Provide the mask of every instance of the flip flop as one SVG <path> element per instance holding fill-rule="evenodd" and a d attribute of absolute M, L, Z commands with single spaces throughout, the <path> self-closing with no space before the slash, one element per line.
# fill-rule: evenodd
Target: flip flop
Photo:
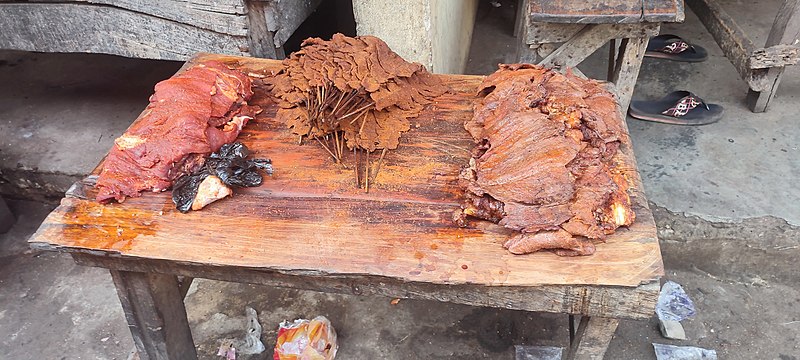
<path fill-rule="evenodd" d="M 670 34 L 665 34 L 651 38 L 648 44 L 645 55 L 647 57 L 651 57 L 660 58 L 678 61 L 691 62 L 698 62 L 705 61 L 708 57 L 706 49 L 700 46 L 690 44 L 678 36 Z"/>
<path fill-rule="evenodd" d="M 704 125 L 713 123 L 719 121 L 722 117 L 724 108 L 722 106 L 714 104 L 707 104 L 698 96 L 688 91 L 675 91 L 656 101 L 646 101 L 636 100 L 632 101 L 629 109 L 629 113 L 631 117 L 642 120 L 663 123 L 679 125 Z"/>

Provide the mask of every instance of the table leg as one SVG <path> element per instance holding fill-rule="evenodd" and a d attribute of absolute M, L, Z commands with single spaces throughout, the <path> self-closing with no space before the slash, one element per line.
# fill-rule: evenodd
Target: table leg
<path fill-rule="evenodd" d="M 619 50 L 611 81 L 615 84 L 617 91 L 618 98 L 622 111 L 626 113 L 628 109 L 644 56 L 649 41 L 649 37 L 637 37 L 633 38 L 623 38 L 620 43 Z"/>
<path fill-rule="evenodd" d="M 619 319 L 610 318 L 594 317 L 582 316 L 574 337 L 571 342 L 569 351 L 565 359 L 572 360 L 599 360 L 603 359 L 605 353 L 615 332 L 619 322 Z"/>
<path fill-rule="evenodd" d="M 136 347 L 142 360 L 157 360 L 198 359 L 190 330 L 177 276 L 149 273 L 145 273 L 110 270 Z"/>
<path fill-rule="evenodd" d="M 796 0 L 785 0 L 777 15 L 765 46 L 768 47 L 780 44 L 794 44 L 800 34 L 800 1 Z M 784 67 L 775 67 L 769 69 L 766 76 L 770 88 L 764 91 L 755 91 L 750 89 L 748 93 L 747 100 L 748 107 L 754 112 L 765 112 L 768 105 L 776 93 L 782 75 L 784 71 Z"/>

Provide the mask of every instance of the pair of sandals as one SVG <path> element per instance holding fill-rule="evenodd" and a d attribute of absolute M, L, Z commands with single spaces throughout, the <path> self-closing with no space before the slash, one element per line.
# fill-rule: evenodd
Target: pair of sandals
<path fill-rule="evenodd" d="M 658 100 L 650 101 L 633 100 L 629 109 L 630 116 L 637 119 L 662 123 L 681 125 L 702 125 L 709 124 L 719 121 L 723 114 L 723 108 L 715 104 L 708 104 L 698 96 L 688 91 L 675 91 Z M 651 39 L 646 50 L 645 56 L 684 62 L 700 62 L 706 60 L 708 56 L 706 50 L 699 46 L 690 44 L 677 36 L 669 34 L 657 36 Z"/>

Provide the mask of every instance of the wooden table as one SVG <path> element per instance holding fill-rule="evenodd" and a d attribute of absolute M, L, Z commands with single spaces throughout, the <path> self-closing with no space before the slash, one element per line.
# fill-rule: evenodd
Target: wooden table
<path fill-rule="evenodd" d="M 619 101 L 623 110 L 627 111 L 648 42 L 650 37 L 657 35 L 661 22 L 682 22 L 684 18 L 683 0 L 615 0 L 593 1 L 558 0 L 518 0 L 517 17 L 515 33 L 518 39 L 518 59 L 523 62 L 537 63 L 558 67 L 575 67 L 597 50 L 606 44 L 611 43 L 609 56 L 608 79 L 616 85 Z M 617 50 L 616 39 L 621 39 Z"/>
<path fill-rule="evenodd" d="M 333 164 L 322 148 L 313 144 L 298 146 L 298 138 L 273 118 L 275 109 L 258 89 L 252 101 L 266 109 L 238 138 L 254 150 L 255 156 L 272 158 L 276 171 L 261 187 L 238 190 L 234 197 L 214 204 L 201 211 L 182 214 L 175 209 L 168 193 L 149 193 L 120 204 L 102 205 L 94 201 L 93 176 L 74 185 L 57 209 L 48 216 L 30 242 L 33 248 L 69 252 L 78 264 L 110 268 L 137 348 L 143 359 L 194 359 L 196 355 L 182 299 L 193 277 L 331 292 L 432 300 L 500 308 L 582 315 L 570 352 L 574 358 L 602 357 L 620 318 L 646 319 L 653 315 L 663 267 L 652 214 L 645 199 L 629 141 L 623 144 L 618 159 L 626 164 L 637 221 L 629 228 L 619 230 L 591 256 L 566 258 L 545 252 L 522 256 L 510 254 L 500 246 L 509 233 L 501 227 L 481 220 L 466 228 L 455 227 L 451 216 L 458 208 L 463 195 L 456 181 L 461 166 L 467 163 L 472 142 L 462 123 L 472 115 L 471 102 L 482 76 L 441 76 L 454 92 L 443 96 L 415 121 L 397 150 L 387 152 L 382 167 L 368 193 L 355 187 L 354 172 Z M 202 54 L 192 61 L 218 59 L 255 74 L 279 68 L 278 61 Z"/>

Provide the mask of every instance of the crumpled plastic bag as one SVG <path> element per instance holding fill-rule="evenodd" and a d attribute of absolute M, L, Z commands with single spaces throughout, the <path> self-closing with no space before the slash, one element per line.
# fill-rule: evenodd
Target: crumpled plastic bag
<path fill-rule="evenodd" d="M 659 319 L 664 320 L 681 321 L 695 316 L 696 312 L 695 306 L 683 288 L 678 284 L 672 281 L 667 281 L 662 287 L 656 307 L 656 312 Z"/>
<path fill-rule="evenodd" d="M 338 347 L 336 333 L 329 320 L 323 316 L 318 316 L 312 320 L 302 319 L 298 319 L 293 322 L 285 321 L 280 324 L 273 360 L 334 360 Z"/>
<path fill-rule="evenodd" d="M 654 349 L 656 354 L 657 360 L 717 360 L 717 355 L 715 350 L 712 350 L 688 346 L 678 346 L 663 344 L 653 343 Z"/>
<path fill-rule="evenodd" d="M 193 173 L 178 178 L 173 185 L 172 196 L 173 201 L 180 212 L 185 213 L 191 209 L 201 183 L 209 176 L 216 176 L 226 185 L 236 187 L 253 187 L 261 185 L 263 180 L 259 170 L 263 170 L 268 175 L 272 175 L 273 169 L 270 159 L 247 159 L 250 153 L 249 149 L 244 144 L 237 142 L 223 145 L 220 150 L 212 154 L 204 162 L 202 167 Z"/>

